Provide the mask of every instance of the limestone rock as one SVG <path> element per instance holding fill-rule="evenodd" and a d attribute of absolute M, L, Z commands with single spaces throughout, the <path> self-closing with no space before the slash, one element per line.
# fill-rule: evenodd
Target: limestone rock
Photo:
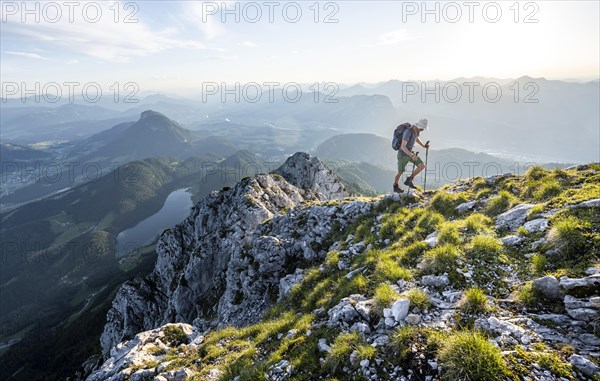
<path fill-rule="evenodd" d="M 559 281 L 553 276 L 544 276 L 544 277 L 536 279 L 532 282 L 532 286 L 534 290 L 540 293 L 547 298 L 551 300 L 556 300 L 560 299 L 561 295 L 559 284 Z"/>
<path fill-rule="evenodd" d="M 522 225 L 526 218 L 529 212 L 534 205 L 532 204 L 520 204 L 501 214 L 496 217 L 496 229 L 505 227 L 513 230 Z"/>
<path fill-rule="evenodd" d="M 544 218 L 538 218 L 540 219 L 535 219 L 527 222 L 523 225 L 526 230 L 530 233 L 541 232 L 545 231 L 547 228 L 549 223 L 548 219 Z"/>
<path fill-rule="evenodd" d="M 421 320 L 421 316 L 417 314 L 408 314 L 405 319 L 406 324 L 415 325 L 419 324 Z"/>
<path fill-rule="evenodd" d="M 600 368 L 592 362 L 584 357 L 576 354 L 573 354 L 570 359 L 570 363 L 576 368 L 583 373 L 588 376 L 594 376 L 600 373 Z"/>
<path fill-rule="evenodd" d="M 430 234 L 425 238 L 424 242 L 430 247 L 434 247 L 437 245 L 438 239 L 438 233 L 437 231 Z"/>
<path fill-rule="evenodd" d="M 439 276 L 433 275 L 426 275 L 421 278 L 421 283 L 425 286 L 430 286 L 434 287 L 439 288 L 447 286 L 450 282 L 447 274 L 444 274 Z"/>
<path fill-rule="evenodd" d="M 303 270 L 298 268 L 295 273 L 287 275 L 280 279 L 279 286 L 279 294 L 278 301 L 282 301 L 290 292 L 293 286 L 300 283 L 304 279 Z"/>
<path fill-rule="evenodd" d="M 400 322 L 404 320 L 408 314 L 409 309 L 410 305 L 410 301 L 407 299 L 399 299 L 393 303 L 391 309 L 391 313 L 396 322 Z"/>
<path fill-rule="evenodd" d="M 570 278 L 566 276 L 560 278 L 559 286 L 564 289 L 567 294 L 600 294 L 600 274 L 595 274 L 588 277 L 582 278 Z"/>
<path fill-rule="evenodd" d="M 349 193 L 345 191 L 344 187 L 331 170 L 320 160 L 305 153 L 299 152 L 291 157 L 279 168 L 274 172 L 284 177 L 289 182 L 302 189 L 309 189 L 320 193 L 329 199 L 337 199 L 349 196 Z"/>
<path fill-rule="evenodd" d="M 456 207 L 457 212 L 460 214 L 464 214 L 473 209 L 475 206 L 477 202 L 476 201 L 472 201 L 470 202 L 466 202 L 461 204 Z"/>
<path fill-rule="evenodd" d="M 524 237 L 517 235 L 510 235 L 503 237 L 501 240 L 504 245 L 508 246 L 512 246 L 517 245 L 524 241 Z"/>
<path fill-rule="evenodd" d="M 131 340 L 118 344 L 111 349 L 110 356 L 102 365 L 99 369 L 95 370 L 87 379 L 87 381 L 102 381 L 115 378 L 116 379 L 130 373 L 132 368 L 136 367 L 162 359 L 169 348 L 163 343 L 167 341 L 165 336 L 174 329 L 178 330 L 188 343 L 194 341 L 199 334 L 193 327 L 187 324 L 178 323 L 176 324 L 167 324 L 159 328 L 139 333 Z M 181 370 L 181 373 L 164 373 L 160 375 L 168 380 L 185 380 L 181 374 L 191 375 L 189 370 Z M 154 374 L 154 370 L 140 369 L 130 376 L 132 380 L 149 376 Z"/>

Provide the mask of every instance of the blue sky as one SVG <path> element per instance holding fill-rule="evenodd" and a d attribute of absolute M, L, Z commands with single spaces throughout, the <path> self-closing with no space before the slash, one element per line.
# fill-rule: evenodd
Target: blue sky
<path fill-rule="evenodd" d="M 428 2 L 427 6 L 433 13 L 423 15 L 422 2 L 367 1 L 313 2 L 275 2 L 272 24 L 268 18 L 269 7 L 264 1 L 235 3 L 231 2 L 170 1 L 98 2 L 91 5 L 77 1 L 72 22 L 68 14 L 69 8 L 59 1 L 60 17 L 44 2 L 38 2 L 40 20 L 36 21 L 33 14 L 23 14 L 22 2 L 3 2 L 1 28 L 1 81 L 28 82 L 97 82 L 107 87 L 112 83 L 136 82 L 142 91 L 183 92 L 192 91 L 205 82 L 309 82 L 326 81 L 342 83 L 375 82 L 391 79 L 450 79 L 458 77 L 486 76 L 504 78 L 514 78 L 525 75 L 555 79 L 594 79 L 600 76 L 599 1 L 548 1 L 526 2 L 478 2 L 476 8 L 470 8 L 463 2 Z M 236 22 L 232 13 L 222 22 L 223 5 L 240 14 L 240 22 Z M 100 3 L 102 15 L 97 22 L 91 23 L 96 5 Z M 295 15 L 295 3 L 300 5 L 302 13 L 297 22 L 289 22 Z M 132 22 L 127 23 L 122 19 L 135 10 Z M 255 9 L 260 9 L 263 15 L 255 22 L 256 16 Z M 25 5 L 35 12 L 36 1 Z M 318 23 L 314 21 L 315 8 L 319 8 Z M 84 5 L 88 11 L 88 19 L 82 16 Z M 328 14 L 334 22 L 322 22 Z M 287 9 L 288 21 L 283 14 L 284 5 Z M 115 23 L 115 9 L 120 9 Z M 472 10 L 473 22 L 468 19 Z"/>

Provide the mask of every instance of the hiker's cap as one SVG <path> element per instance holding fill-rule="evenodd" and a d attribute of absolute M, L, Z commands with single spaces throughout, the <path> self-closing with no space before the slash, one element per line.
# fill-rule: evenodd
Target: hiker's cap
<path fill-rule="evenodd" d="M 426 119 L 420 119 L 415 125 L 416 127 L 420 129 L 427 130 L 428 120 Z"/>

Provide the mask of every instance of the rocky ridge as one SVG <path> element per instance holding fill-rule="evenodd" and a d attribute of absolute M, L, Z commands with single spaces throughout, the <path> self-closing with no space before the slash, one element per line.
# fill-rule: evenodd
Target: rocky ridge
<path fill-rule="evenodd" d="M 193 207 L 189 217 L 174 228 L 164 232 L 156 246 L 158 257 L 154 271 L 146 279 L 136 279 L 123 285 L 114 299 L 101 340 L 105 356 L 116 343 L 132 338 L 137 333 L 171 322 L 188 322 L 205 328 L 229 325 L 244 325 L 257 321 L 278 291 L 279 281 L 296 261 L 311 261 L 325 255 L 324 241 L 332 231 L 332 220 L 345 224 L 371 209 L 367 203 L 355 202 L 338 206 L 294 209 L 302 203 L 346 197 L 348 193 L 332 172 L 319 160 L 299 152 L 290 158 L 275 174 L 265 174 L 246 179 L 233 188 L 213 193 Z M 270 220 L 268 235 L 262 230 L 264 221 Z"/>
<path fill-rule="evenodd" d="M 489 219 L 481 213 L 490 214 L 502 188 L 511 189 L 515 176 L 500 176 L 464 181 L 420 200 L 397 195 L 368 199 L 348 199 L 334 202 L 326 200 L 347 195 L 328 172 L 305 154 L 296 154 L 280 174 L 306 188 L 300 190 L 277 175 L 261 175 L 244 181 L 233 189 L 215 193 L 195 207 L 188 219 L 161 237 L 156 269 L 150 277 L 124 285 L 114 302 L 103 337 L 103 347 L 108 358 L 87 380 L 175 380 L 260 379 L 275 380 L 328 378 L 343 374 L 346 379 L 399 380 L 464 379 L 452 377 L 454 364 L 443 350 L 465 335 L 470 340 L 484 339 L 505 365 L 497 370 L 482 376 L 464 364 L 469 379 L 600 380 L 600 313 L 600 280 L 597 221 L 600 214 L 598 197 L 555 204 L 553 200 L 537 203 L 518 189 L 511 191 L 526 202 L 514 203 Z M 573 216 L 593 223 L 584 230 L 587 241 L 578 244 L 580 262 L 588 267 L 570 270 L 563 264 L 573 247 L 556 237 L 564 222 Z M 557 269 L 534 277 L 528 267 L 535 256 L 543 256 L 549 263 L 536 268 Z M 582 173 L 598 185 L 598 170 L 582 167 L 573 179 Z M 465 250 L 443 263 L 437 255 L 451 252 L 452 246 Z M 228 356 L 249 361 L 241 369 L 227 363 Z M 417 264 L 410 272 L 395 271 L 398 265 Z M 309 176 L 299 176 L 289 168 L 305 168 Z M 180 340 L 162 339 L 175 329 Z M 306 345 L 306 356 L 298 357 L 299 346 Z M 473 298 L 474 289 L 482 291 L 482 299 Z M 216 270 L 214 274 L 205 273 L 208 263 Z M 250 327 L 229 332 L 227 326 Z M 473 339 L 465 328 L 479 331 Z M 472 188 L 485 188 L 485 192 L 469 193 Z M 319 179 L 323 187 L 305 179 Z M 267 341 L 257 339 L 266 330 Z M 448 222 L 437 221 L 441 212 Z M 479 252 L 483 248 L 493 254 Z"/>

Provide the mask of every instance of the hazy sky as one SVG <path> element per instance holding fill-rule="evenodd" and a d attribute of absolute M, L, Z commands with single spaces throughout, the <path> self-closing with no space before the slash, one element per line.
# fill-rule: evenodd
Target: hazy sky
<path fill-rule="evenodd" d="M 485 76 L 514 78 L 525 75 L 555 79 L 594 79 L 600 77 L 599 1 L 591 1 L 481 2 L 427 2 L 428 14 L 423 12 L 423 2 L 375 1 L 297 2 L 226 2 L 174 1 L 94 2 L 53 3 L 33 2 L 26 4 L 29 13 L 24 12 L 22 2 L 3 1 L 1 31 L 1 74 L 3 82 L 97 82 L 103 85 L 115 82 L 136 82 L 142 91 L 177 91 L 194 89 L 204 82 L 305 82 L 328 81 L 341 83 L 376 82 L 391 79 L 450 79 L 458 77 Z M 223 6 L 234 12 L 222 15 Z"/>

